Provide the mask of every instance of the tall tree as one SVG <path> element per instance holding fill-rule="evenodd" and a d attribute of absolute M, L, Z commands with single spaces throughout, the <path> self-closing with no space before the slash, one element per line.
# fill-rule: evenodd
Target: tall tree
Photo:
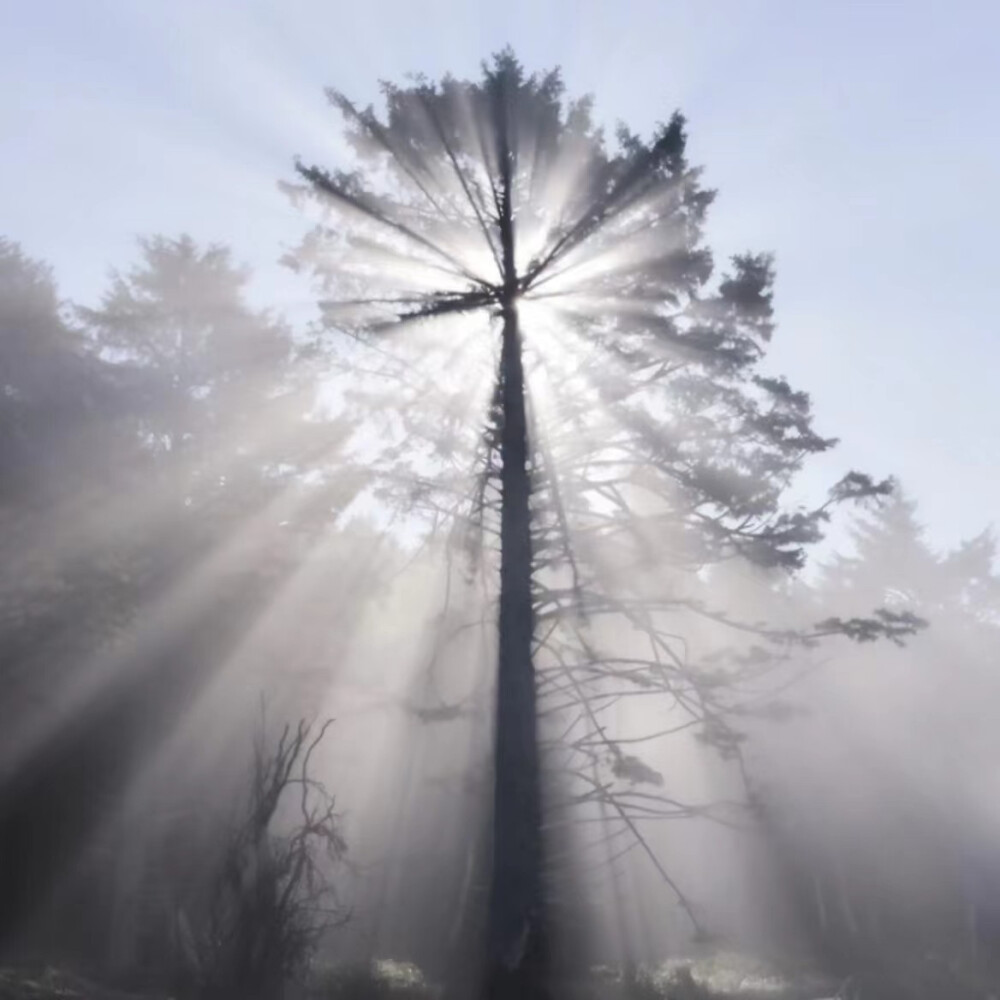
<path fill-rule="evenodd" d="M 34 508 L 56 502 L 60 496 L 82 486 L 102 457 L 98 442 L 106 446 L 109 426 L 120 412 L 121 397 L 110 367 L 88 353 L 83 336 L 68 319 L 50 268 L 26 256 L 17 244 L 0 237 L 0 457 L 4 474 L 0 502 Z"/>
<path fill-rule="evenodd" d="M 761 734 L 771 745 L 758 762 L 770 786 L 765 799 L 778 806 L 787 839 L 784 861 L 796 870 L 789 883 L 806 887 L 803 928 L 810 927 L 823 951 L 848 972 L 851 962 L 888 977 L 909 974 L 931 945 L 936 953 L 969 960 L 969 916 L 979 908 L 993 920 L 997 858 L 981 775 L 992 771 L 1000 749 L 991 720 L 997 694 L 995 661 L 998 585 L 995 542 L 987 531 L 947 552 L 936 551 L 926 537 L 915 501 L 898 483 L 892 495 L 852 521 L 849 552 L 831 558 L 811 586 L 800 585 L 798 598 L 814 613 L 880 603 L 930 622 L 927 631 L 901 649 L 874 645 L 825 649 L 831 668 L 813 672 L 797 686 L 796 703 L 805 710 L 802 723 L 779 733 Z M 796 767 L 786 766 L 790 753 L 796 754 Z"/>
<path fill-rule="evenodd" d="M 122 870 L 147 878 L 133 857 L 163 833 L 153 828 L 178 800 L 179 776 L 159 761 L 185 712 L 214 689 L 225 670 L 253 659 L 240 646 L 308 547 L 350 494 L 341 487 L 339 502 L 323 482 L 323 470 L 336 453 L 338 434 L 332 422 L 315 418 L 316 385 L 297 378 L 298 348 L 284 322 L 247 304 L 247 274 L 223 247 L 201 248 L 185 237 L 143 240 L 137 266 L 115 275 L 100 308 L 77 310 L 75 325 L 64 318 L 49 272 L 3 244 L 0 343 L 10 435 L 0 455 L 5 485 L 20 485 L 2 500 L 6 547 L 0 601 L 5 689 L 0 766 L 0 849 L 22 861 L 0 874 L 0 946 L 12 942 L 36 915 L 48 940 L 98 956 L 120 935 L 122 961 L 134 960 L 139 937 L 148 931 L 131 905 L 119 907 L 120 898 L 137 895 Z M 84 922 L 66 905 L 47 908 L 50 892 L 71 893 L 82 869 L 92 903 Z M 252 711 L 260 674 L 252 682 L 228 687 L 229 703 L 239 691 Z M 287 658 L 291 668 L 310 658 L 304 639 Z M 202 748 L 203 782 L 213 780 L 212 753 Z M 298 463 L 308 457 L 313 481 L 301 483 Z M 96 848 L 113 842 L 112 861 L 95 859 Z M 136 785 L 146 785 L 144 803 L 136 802 Z"/>
<path fill-rule="evenodd" d="M 250 272 L 233 261 L 231 252 L 223 246 L 200 247 L 186 235 L 176 239 L 157 237 L 140 241 L 141 261 L 126 272 L 116 272 L 99 308 L 78 310 L 93 347 L 104 357 L 143 376 L 146 395 L 137 417 L 150 459 L 162 468 L 161 483 L 170 483 L 170 492 L 203 513 L 207 502 L 226 494 L 237 502 L 257 496 L 252 484 L 237 481 L 248 474 L 263 482 L 280 468 L 287 475 L 296 460 L 290 446 L 292 418 L 309 410 L 311 398 L 292 378 L 295 350 L 290 330 L 279 318 L 252 309 L 245 299 Z"/>
<path fill-rule="evenodd" d="M 500 576 L 488 989 L 495 996 L 529 996 L 541 989 L 545 950 L 537 695 L 547 688 L 569 703 L 590 732 L 567 747 L 584 759 L 568 766 L 590 784 L 577 801 L 599 802 L 641 839 L 633 811 L 603 793 L 614 780 L 657 783 L 655 772 L 617 745 L 599 716 L 594 684 L 608 679 L 669 694 L 690 709 L 712 743 L 735 755 L 738 736 L 725 723 L 718 663 L 713 681 L 679 656 L 664 616 L 682 606 L 717 624 L 731 617 L 683 595 L 636 598 L 628 592 L 628 564 L 645 580 L 663 570 L 650 548 L 691 571 L 739 556 L 765 567 L 798 567 L 809 544 L 819 538 L 830 504 L 885 492 L 888 487 L 852 472 L 831 490 L 829 502 L 814 510 L 785 510 L 782 493 L 806 458 L 833 445 L 812 429 L 808 396 L 758 369 L 772 331 L 770 258 L 757 254 L 738 255 L 719 279 L 701 233 L 712 196 L 686 158 L 686 121 L 677 113 L 646 141 L 622 126 L 611 143 L 592 119 L 590 100 L 566 101 L 558 72 L 528 76 L 509 50 L 484 65 L 481 79 L 384 85 L 385 112 L 359 108 L 338 91 L 329 91 L 357 157 L 356 170 L 297 165 L 304 184 L 288 186 L 294 197 L 320 209 L 320 222 L 289 260 L 320 277 L 329 328 L 350 332 L 367 345 L 402 347 L 404 333 L 447 360 L 418 390 L 382 402 L 403 415 L 403 432 L 438 434 L 446 424 L 421 417 L 412 400 L 453 418 L 487 355 L 497 358 L 479 449 L 499 485 Z M 602 655 L 577 625 L 614 614 L 648 638 L 652 653 Z M 573 634 L 575 663 L 553 633 L 559 622 Z M 877 631 L 911 627 L 890 615 L 869 624 Z M 788 641 L 788 631 L 760 629 L 765 639 Z M 404 450 L 398 441 L 386 451 L 390 467 Z M 493 502 L 485 487 L 475 498 L 481 511 Z M 843 631 L 839 618 L 818 631 Z M 493 325 L 496 341 L 476 331 Z"/>
<path fill-rule="evenodd" d="M 44 882 L 45 858 L 51 863 L 62 838 L 60 802 L 81 797 L 63 788 L 46 802 L 57 818 L 50 824 L 37 825 L 45 797 L 33 798 L 26 790 L 31 780 L 15 758 L 23 737 L 37 720 L 53 687 L 63 681 L 65 667 L 106 639 L 119 626 L 125 597 L 120 549 L 110 545 L 97 560 L 59 559 L 53 539 L 74 536 L 81 514 L 94 501 L 107 499 L 107 483 L 120 464 L 136 454 L 128 429 L 128 385 L 112 367 L 88 351 L 84 337 L 67 316 L 50 269 L 24 255 L 16 245 L 0 239 L 0 501 L 3 573 L 0 577 L 0 657 L 4 692 L 0 725 L 0 852 L 19 863 L 4 866 L 0 878 L 0 944 L 6 943 L 15 921 L 34 903 L 38 885 Z"/>

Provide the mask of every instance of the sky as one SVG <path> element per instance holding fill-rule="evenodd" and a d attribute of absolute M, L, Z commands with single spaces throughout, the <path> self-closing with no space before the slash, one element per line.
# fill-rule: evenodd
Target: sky
<path fill-rule="evenodd" d="M 720 260 L 743 249 L 775 252 L 777 332 L 767 367 L 813 395 L 819 432 L 842 439 L 839 449 L 815 465 L 799 489 L 808 497 L 848 468 L 898 476 L 916 500 L 933 544 L 948 547 L 1000 520 L 1000 291 L 995 234 L 1000 233 L 1000 3 L 869 0 L 538 0 L 489 5 L 448 0 L 45 0 L 0 5 L 0 232 L 53 265 L 64 296 L 87 305 L 98 300 L 111 266 L 126 267 L 135 259 L 137 235 L 189 233 L 201 241 L 226 243 L 256 270 L 253 294 L 260 303 L 278 302 L 293 316 L 304 307 L 303 290 L 276 262 L 306 227 L 276 184 L 293 177 L 293 158 L 330 165 L 343 153 L 335 115 L 324 102 L 323 87 L 334 85 L 362 103 L 377 101 L 379 79 L 402 80 L 407 73 L 476 75 L 480 61 L 509 42 L 530 71 L 561 65 L 569 94 L 593 93 L 598 118 L 646 133 L 678 107 L 688 116 L 691 161 L 704 165 L 706 184 L 720 190 L 707 235 Z"/>

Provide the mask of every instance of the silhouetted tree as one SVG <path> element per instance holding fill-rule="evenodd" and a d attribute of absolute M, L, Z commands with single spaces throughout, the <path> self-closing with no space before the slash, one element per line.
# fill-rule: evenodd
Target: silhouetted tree
<path fill-rule="evenodd" d="M 336 454 L 341 432 L 315 407 L 317 384 L 300 377 L 299 348 L 281 321 L 251 309 L 245 299 L 247 275 L 223 248 L 200 249 L 189 238 L 145 240 L 140 263 L 115 277 L 100 309 L 78 310 L 76 326 L 63 319 L 49 272 L 3 245 L 2 350 L 10 435 L 2 450 L 4 484 L 19 487 L 3 497 L 4 549 L 1 645 L 5 674 L 0 795 L 0 848 L 20 864 L 2 869 L 0 943 L 9 944 L 34 924 L 53 947 L 60 936 L 92 960 L 113 952 L 116 964 L 134 965 L 144 928 L 134 907 L 119 905 L 146 883 L 145 838 L 163 840 L 155 823 L 179 809 L 180 782 L 165 761 L 179 719 L 208 693 L 223 669 L 251 659 L 239 648 L 275 592 L 300 564 L 302 554 L 353 494 L 345 476 L 334 493 L 322 474 Z M 289 671 L 308 662 L 320 642 L 304 629 Z M 198 783 L 219 779 L 218 760 L 203 751 Z M 145 788 L 145 806 L 129 805 L 138 778 Z M 305 457 L 314 476 L 307 484 L 298 477 Z M 256 674 L 241 688 L 253 694 L 261 681 Z M 74 892 L 90 899 L 76 907 Z"/>
<path fill-rule="evenodd" d="M 0 436 L 0 462 L 4 471 L 0 499 L 8 510 L 14 505 L 37 510 L 98 477 L 106 468 L 109 425 L 121 411 L 120 388 L 110 367 L 91 355 L 79 330 L 68 322 L 50 268 L 25 256 L 17 245 L 0 237 Z"/>
<path fill-rule="evenodd" d="M 161 485 L 203 517 L 215 502 L 237 510 L 242 503 L 258 502 L 263 488 L 272 493 L 291 476 L 297 457 L 307 450 L 309 426 L 304 419 L 314 405 L 314 389 L 295 378 L 296 348 L 290 331 L 280 319 L 252 309 L 245 300 L 249 271 L 233 262 L 231 252 L 222 246 L 199 247 L 188 237 L 173 239 L 157 237 L 141 241 L 141 262 L 125 273 L 115 273 L 99 308 L 78 310 L 95 349 L 103 356 L 141 373 L 148 393 L 139 417 L 141 435 L 151 456 L 165 458 L 157 470 Z"/>
<path fill-rule="evenodd" d="M 917 519 L 917 503 L 897 485 L 892 495 L 876 506 L 864 517 L 855 518 L 849 532 L 851 554 L 837 554 L 823 568 L 819 587 L 828 601 L 839 590 L 853 601 L 862 594 L 878 603 L 919 606 L 926 612 L 938 601 L 939 594 L 933 592 L 943 581 L 937 556 L 930 549 L 924 537 L 924 529 Z"/>
<path fill-rule="evenodd" d="M 471 516 L 499 534 L 499 615 L 488 990 L 494 996 L 530 996 L 541 990 L 545 960 L 537 697 L 547 697 L 546 716 L 570 722 L 549 750 L 582 786 L 568 804 L 600 807 L 645 849 L 663 879 L 678 888 L 639 830 L 641 817 L 698 813 L 656 791 L 663 778 L 609 731 L 601 710 L 627 693 L 661 692 L 683 706 L 708 742 L 732 759 L 740 754 L 729 692 L 773 655 L 698 663 L 681 653 L 669 617 L 683 609 L 709 626 L 749 627 L 766 644 L 784 646 L 847 630 L 847 622 L 833 618 L 809 635 L 744 623 L 667 583 L 648 589 L 664 563 L 689 574 L 739 556 L 763 567 L 798 568 L 834 503 L 886 493 L 889 485 L 852 472 L 831 490 L 829 502 L 814 510 L 785 510 L 782 494 L 805 459 L 835 443 L 812 430 L 809 397 L 759 369 L 772 329 L 772 265 L 767 255 L 741 254 L 719 278 L 701 232 L 713 196 L 687 161 L 685 120 L 677 113 L 647 141 L 622 126 L 610 142 L 592 119 L 590 100 L 566 101 L 558 72 L 528 76 L 509 50 L 485 64 L 480 80 L 384 84 L 385 112 L 358 108 L 340 92 L 329 91 L 357 158 L 356 170 L 330 170 L 298 164 L 304 185 L 288 186 L 294 197 L 319 209 L 321 220 L 290 261 L 319 276 L 328 324 L 375 350 L 396 350 L 397 392 L 379 407 L 398 415 L 397 436 L 372 466 L 389 483 L 418 480 L 423 504 L 459 447 L 461 402 L 481 398 L 485 414 L 470 421 L 481 436 L 464 447 L 484 464 Z M 598 649 L 599 622 L 614 617 L 643 637 L 645 652 Z M 406 332 L 443 364 L 423 374 L 399 359 Z M 420 439 L 450 442 L 437 466 L 413 476 Z M 911 631 L 908 616 L 889 613 L 866 623 L 872 635 Z M 429 502 L 444 511 L 462 511 L 445 474 Z M 473 388 L 493 358 L 492 389 L 477 397 Z M 698 916 L 677 888 L 694 925 Z"/>
<path fill-rule="evenodd" d="M 852 521 L 849 550 L 830 558 L 811 587 L 800 586 L 797 598 L 811 613 L 877 603 L 928 622 L 928 628 L 902 650 L 883 646 L 835 646 L 822 651 L 832 662 L 827 672 L 810 672 L 793 697 L 807 715 L 780 738 L 761 768 L 772 783 L 765 797 L 776 810 L 792 878 L 803 899 L 803 928 L 811 927 L 822 952 L 842 969 L 862 964 L 889 974 L 896 963 L 921 960 L 929 952 L 967 960 L 976 934 L 967 921 L 981 911 L 987 924 L 997 920 L 993 899 L 1000 860 L 988 831 L 992 829 L 981 775 L 995 770 L 1000 748 L 990 721 L 999 694 L 993 652 L 997 643 L 998 579 L 993 536 L 987 531 L 947 552 L 936 550 L 926 537 L 915 502 L 898 484 L 892 494 Z M 795 749 L 796 768 L 783 768 L 779 760 Z"/>
<path fill-rule="evenodd" d="M 67 814 L 91 817 L 100 805 L 81 784 L 77 760 L 51 747 L 44 770 L 53 776 L 57 758 L 62 760 L 61 778 L 48 785 L 20 754 L 54 688 L 63 682 L 67 666 L 92 652 L 121 626 L 128 606 L 125 545 L 109 544 L 98 559 L 81 559 L 78 543 L 64 560 L 57 556 L 68 538 L 80 543 L 79 522 L 112 494 L 114 473 L 138 451 L 129 424 L 131 386 L 127 377 L 87 350 L 85 338 L 67 317 L 49 268 L 26 257 L 13 243 L 0 240 L 0 561 L 0 657 L 4 695 L 0 702 L 0 853 L 18 863 L 0 865 L 0 942 L 7 943 L 16 924 L 35 905 L 48 881 L 48 869 L 58 865 L 77 827 Z"/>
<path fill-rule="evenodd" d="M 301 720 L 294 729 L 287 724 L 272 745 L 263 718 L 254 743 L 253 767 L 241 810 L 230 830 L 208 890 L 207 920 L 189 938 L 200 993 L 207 998 L 251 998 L 255 1000 L 280 1000 L 290 980 L 303 975 L 321 934 L 348 915 L 335 894 L 331 872 L 347 852 L 333 798 L 310 770 L 311 758 L 333 720 L 317 728 Z M 280 812 L 292 806 L 289 832 L 279 832 Z"/>

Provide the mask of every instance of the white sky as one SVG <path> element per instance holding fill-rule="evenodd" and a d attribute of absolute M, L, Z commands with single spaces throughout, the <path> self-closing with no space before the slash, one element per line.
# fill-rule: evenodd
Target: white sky
<path fill-rule="evenodd" d="M 0 231 L 54 266 L 65 296 L 90 302 L 100 293 L 108 268 L 132 262 L 136 234 L 189 232 L 200 240 L 225 242 L 258 269 L 257 294 L 262 300 L 299 291 L 274 263 L 282 246 L 294 242 L 304 225 L 276 189 L 276 180 L 291 178 L 293 156 L 329 164 L 339 150 L 335 115 L 326 108 L 321 88 L 332 84 L 365 102 L 376 99 L 379 78 L 399 80 L 408 72 L 475 74 L 480 60 L 510 41 L 529 70 L 561 65 L 570 93 L 594 92 L 599 116 L 644 131 L 679 107 L 689 116 L 691 158 L 720 192 L 709 235 L 720 256 L 741 249 L 776 251 L 778 329 L 770 367 L 814 395 L 820 432 L 841 437 L 842 445 L 808 480 L 815 485 L 848 467 L 899 475 L 918 500 L 933 541 L 949 545 L 1000 519 L 1000 289 L 997 244 L 1000 227 L 1000 3 L 832 0 L 587 0 L 481 5 L 445 0 L 130 0 L 3 0 L 0 9 Z"/>

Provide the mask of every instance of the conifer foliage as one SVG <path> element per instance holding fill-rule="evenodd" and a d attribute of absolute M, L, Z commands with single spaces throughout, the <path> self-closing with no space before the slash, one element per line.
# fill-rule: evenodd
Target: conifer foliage
<path fill-rule="evenodd" d="M 379 406 L 397 413 L 411 456 L 422 435 L 452 442 L 427 464 L 401 469 L 420 482 L 420 501 L 486 526 L 499 520 L 498 654 L 488 986 L 495 995 L 530 996 L 539 990 L 548 946 L 544 902 L 540 747 L 572 780 L 564 801 L 591 809 L 639 843 L 699 930 L 699 915 L 639 829 L 651 811 L 699 812 L 660 793 L 663 777 L 619 741 L 603 713 L 626 691 L 665 696 L 724 757 L 738 760 L 741 736 L 732 723 L 733 688 L 782 647 L 863 626 L 836 618 L 805 634 L 739 621 L 695 584 L 708 568 L 738 557 L 767 569 L 797 569 L 836 503 L 884 494 L 890 486 L 852 471 L 816 509 L 788 509 L 784 493 L 805 460 L 836 443 L 813 430 L 809 397 L 761 367 L 773 331 L 771 258 L 759 253 L 738 254 L 721 273 L 702 237 L 713 195 L 686 157 L 686 122 L 676 113 L 647 139 L 622 126 L 609 138 L 594 120 L 590 99 L 568 99 L 558 72 L 529 75 L 508 49 L 484 65 L 480 79 L 383 85 L 384 109 L 360 108 L 339 91 L 328 91 L 356 157 L 353 170 L 298 164 L 300 182 L 287 189 L 318 221 L 288 261 L 320 280 L 327 326 L 376 351 L 404 353 L 408 340 L 441 362 L 415 383 L 410 365 L 394 362 L 401 376 Z M 677 635 L 680 614 L 699 625 L 754 633 L 763 645 L 751 655 L 698 663 L 690 645 Z M 464 456 L 478 456 L 481 488 L 468 498 L 454 497 L 446 469 Z M 863 623 L 864 637 L 908 634 L 916 622 L 889 611 Z M 388 485 L 400 482 L 401 448 L 391 443 L 370 462 Z M 609 641 L 616 624 L 642 637 L 642 651 Z M 471 397 L 482 403 L 479 416 L 462 408 Z"/>

